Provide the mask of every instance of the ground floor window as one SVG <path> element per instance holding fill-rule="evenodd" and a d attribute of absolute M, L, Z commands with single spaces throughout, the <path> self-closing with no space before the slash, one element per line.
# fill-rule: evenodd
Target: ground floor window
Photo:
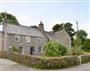
<path fill-rule="evenodd" d="M 39 54 L 41 51 L 41 47 L 39 45 L 38 50 Z"/>
<path fill-rule="evenodd" d="M 23 47 L 19 47 L 19 53 L 23 53 Z"/>

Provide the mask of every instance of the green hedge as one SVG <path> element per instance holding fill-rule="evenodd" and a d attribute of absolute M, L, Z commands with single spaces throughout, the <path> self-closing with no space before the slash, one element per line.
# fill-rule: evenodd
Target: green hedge
<path fill-rule="evenodd" d="M 41 57 L 37 57 L 29 55 L 25 55 L 14 53 L 12 54 L 10 54 L 10 56 L 8 58 L 22 64 L 32 67 L 42 69 L 56 69 L 69 67 L 74 66 L 79 64 L 79 60 L 77 56 L 69 56 L 59 57 L 55 57 L 51 58 L 50 57 L 48 58 L 47 58 L 43 57 L 45 58 Z"/>

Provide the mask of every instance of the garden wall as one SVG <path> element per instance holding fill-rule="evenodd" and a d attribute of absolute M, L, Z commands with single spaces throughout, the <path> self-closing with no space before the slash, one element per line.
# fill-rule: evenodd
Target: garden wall
<path fill-rule="evenodd" d="M 90 54 L 85 55 L 73 56 L 69 56 L 55 57 L 47 57 L 49 58 L 45 57 L 41 57 L 29 55 L 25 55 L 18 53 L 11 53 L 6 57 L 6 52 L 1 52 L 0 50 L 0 58 L 8 58 L 9 59 L 17 62 L 24 65 L 36 68 L 43 69 L 57 69 L 70 67 L 85 63 L 90 62 Z"/>
<path fill-rule="evenodd" d="M 49 57 L 50 58 L 42 57 L 37 57 L 29 55 L 24 55 L 16 53 L 11 53 L 13 54 L 10 54 L 8 58 L 21 64 L 22 64 L 32 67 L 42 69 L 56 69 L 69 67 L 77 65 L 79 65 L 79 60 L 77 56 L 70 56 L 56 57 L 51 58 Z"/>
<path fill-rule="evenodd" d="M 0 58 L 6 58 L 6 52 L 4 51 L 0 51 Z"/>
<path fill-rule="evenodd" d="M 82 55 L 81 57 L 81 61 L 82 65 L 84 63 L 90 62 L 90 54 L 86 54 L 88 55 Z"/>

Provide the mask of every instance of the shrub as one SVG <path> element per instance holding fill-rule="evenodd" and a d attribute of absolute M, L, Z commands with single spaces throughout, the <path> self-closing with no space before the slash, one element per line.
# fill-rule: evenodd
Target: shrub
<path fill-rule="evenodd" d="M 81 48 L 79 47 L 74 47 L 72 48 L 71 49 L 71 54 L 74 55 L 78 55 L 83 54 L 83 52 Z"/>
<path fill-rule="evenodd" d="M 76 35 L 76 39 L 74 39 L 73 43 L 75 47 L 79 47 L 80 46 L 82 42 L 80 38 L 77 36 Z"/>
<path fill-rule="evenodd" d="M 18 52 L 18 47 L 17 49 L 14 45 L 11 49 L 10 47 L 10 51 L 13 52 Z"/>
<path fill-rule="evenodd" d="M 67 50 L 64 46 L 57 43 L 53 41 L 51 41 L 47 42 L 44 46 L 43 50 L 43 54 L 46 56 L 61 56 L 66 54 L 67 52 Z"/>
<path fill-rule="evenodd" d="M 83 45 L 82 48 L 84 51 L 90 52 L 90 39 L 87 39 Z"/>

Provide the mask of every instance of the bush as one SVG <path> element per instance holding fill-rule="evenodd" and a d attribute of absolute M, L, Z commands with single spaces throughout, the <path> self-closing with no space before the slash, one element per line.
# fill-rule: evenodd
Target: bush
<path fill-rule="evenodd" d="M 90 39 L 87 39 L 82 47 L 83 50 L 89 52 L 90 52 Z"/>
<path fill-rule="evenodd" d="M 53 41 L 51 41 L 47 42 L 44 46 L 43 50 L 43 54 L 46 56 L 61 56 L 66 54 L 67 52 L 67 50 L 64 46 L 57 43 Z"/>
<path fill-rule="evenodd" d="M 74 55 L 79 55 L 83 54 L 83 52 L 81 48 L 79 47 L 72 47 L 71 50 L 71 54 Z"/>
<path fill-rule="evenodd" d="M 14 45 L 11 49 L 10 47 L 10 51 L 13 52 L 18 52 L 19 51 L 18 48 L 17 49 Z"/>
<path fill-rule="evenodd" d="M 81 46 L 82 41 L 81 40 L 77 35 L 75 40 L 74 38 L 73 44 L 76 48 L 77 47 Z"/>

